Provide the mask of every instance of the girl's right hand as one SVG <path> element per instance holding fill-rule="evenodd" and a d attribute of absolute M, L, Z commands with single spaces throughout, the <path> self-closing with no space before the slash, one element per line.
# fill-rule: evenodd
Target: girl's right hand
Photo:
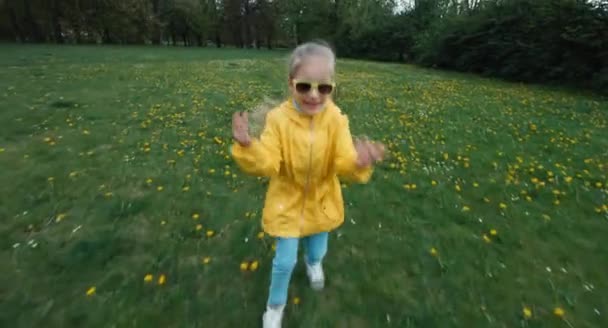
<path fill-rule="evenodd" d="M 357 152 L 357 163 L 356 163 L 359 168 L 365 168 L 383 160 L 385 155 L 385 151 L 386 147 L 381 143 L 370 141 L 366 139 L 356 139 L 355 142 L 355 148 Z"/>
<path fill-rule="evenodd" d="M 243 147 L 248 147 L 251 143 L 251 138 L 249 134 L 248 112 L 237 112 L 233 114 L 232 121 L 232 125 L 233 137 L 235 141 L 239 143 Z"/>

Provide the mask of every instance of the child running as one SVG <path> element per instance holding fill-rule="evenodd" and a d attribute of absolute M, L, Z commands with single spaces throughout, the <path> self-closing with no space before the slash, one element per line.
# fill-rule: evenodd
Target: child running
<path fill-rule="evenodd" d="M 344 220 L 344 206 L 339 177 L 354 182 L 367 183 L 372 175 L 373 165 L 383 159 L 385 148 L 382 144 L 365 140 L 352 140 L 348 120 L 332 100 L 332 94 L 336 87 L 334 78 L 336 61 L 335 54 L 329 46 L 322 42 L 310 42 L 298 46 L 290 56 L 289 65 L 288 85 L 291 97 L 267 113 L 263 130 L 259 138 L 252 137 L 249 132 L 248 112 L 238 112 L 233 115 L 232 124 L 234 142 L 232 154 L 239 167 L 248 174 L 270 178 L 262 219 L 264 232 L 277 239 L 266 311 L 263 316 L 263 328 L 280 328 L 287 297 L 289 283 L 297 260 L 298 246 L 301 239 L 305 252 L 305 264 L 311 287 L 316 290 L 324 289 L 325 279 L 322 263 L 328 247 L 328 233 L 341 225 Z"/>

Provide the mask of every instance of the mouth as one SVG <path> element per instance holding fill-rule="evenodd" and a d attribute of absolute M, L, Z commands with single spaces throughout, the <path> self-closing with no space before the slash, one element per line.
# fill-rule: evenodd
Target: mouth
<path fill-rule="evenodd" d="M 303 103 L 306 107 L 315 108 L 320 106 L 323 104 L 320 102 L 315 102 L 303 101 Z"/>

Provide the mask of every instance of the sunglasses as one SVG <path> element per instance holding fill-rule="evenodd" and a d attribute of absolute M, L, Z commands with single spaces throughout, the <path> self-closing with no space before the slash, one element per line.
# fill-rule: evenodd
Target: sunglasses
<path fill-rule="evenodd" d="M 313 88 L 317 90 L 320 94 L 324 95 L 328 95 L 332 93 L 336 85 L 334 82 L 329 83 L 327 82 L 313 82 L 298 80 L 294 79 L 293 81 L 295 88 L 298 93 L 305 94 L 310 92 Z"/>

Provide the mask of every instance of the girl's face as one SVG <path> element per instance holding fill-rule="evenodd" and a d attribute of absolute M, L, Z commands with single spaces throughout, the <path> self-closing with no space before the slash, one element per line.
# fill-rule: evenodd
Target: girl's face
<path fill-rule="evenodd" d="M 334 88 L 333 83 L 333 69 L 329 60 L 322 56 L 311 56 L 303 61 L 299 68 L 291 78 L 289 82 L 289 87 L 293 98 L 297 101 L 302 112 L 308 115 L 314 115 L 322 111 L 327 101 L 331 98 L 331 94 Z"/>

